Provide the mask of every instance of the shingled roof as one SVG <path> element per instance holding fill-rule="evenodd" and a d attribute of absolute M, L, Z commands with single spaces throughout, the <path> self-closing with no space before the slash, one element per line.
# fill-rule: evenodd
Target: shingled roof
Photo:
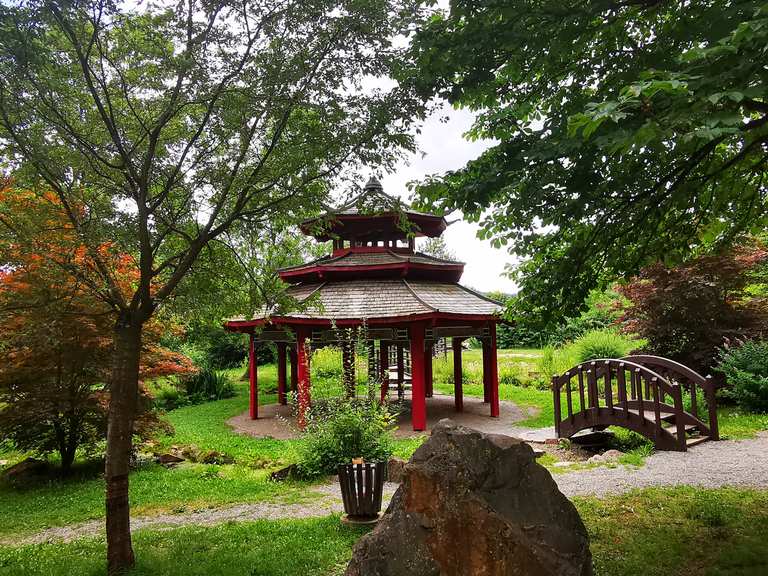
<path fill-rule="evenodd" d="M 359 280 L 298 285 L 289 287 L 286 292 L 300 303 L 308 301 L 307 309 L 296 312 L 285 313 L 279 310 L 271 311 L 271 316 L 319 320 L 324 321 L 346 319 L 372 319 L 414 316 L 433 313 L 492 316 L 501 310 L 501 304 L 456 283 L 446 283 L 423 281 L 410 281 L 403 279 L 387 279 L 383 280 Z M 268 311 L 262 310 L 254 315 L 254 320 L 261 320 Z"/>

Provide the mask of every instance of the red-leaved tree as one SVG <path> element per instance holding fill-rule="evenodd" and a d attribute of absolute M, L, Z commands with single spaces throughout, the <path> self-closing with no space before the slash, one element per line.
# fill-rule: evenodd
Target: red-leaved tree
<path fill-rule="evenodd" d="M 109 399 L 107 387 L 114 349 L 113 334 L 116 313 L 93 293 L 79 278 L 67 271 L 68 266 L 89 266 L 87 251 L 75 242 L 76 236 L 67 221 L 56 196 L 46 195 L 47 203 L 33 202 L 33 195 L 22 190 L 13 190 L 7 182 L 0 190 L 1 217 L 7 226 L 21 227 L 27 224 L 24 220 L 35 219 L 48 233 L 36 236 L 34 244 L 21 244 L 0 240 L 0 348 L 4 360 L 0 365 L 0 434 L 12 440 L 19 449 L 45 454 L 53 452 L 59 453 L 63 475 L 69 473 L 78 449 L 89 451 L 105 440 Z M 161 331 L 158 321 L 148 324 L 143 343 L 141 378 L 188 373 L 195 369 L 190 360 L 159 345 Z M 103 259 L 109 261 L 125 290 L 135 283 L 138 273 L 132 258 L 114 252 L 108 244 L 100 249 Z M 137 434 L 148 433 L 156 422 L 148 408 L 146 395 L 142 391 L 134 429 Z M 62 266 L 51 265 L 50 253 L 61 258 Z"/>
<path fill-rule="evenodd" d="M 768 328 L 768 308 L 765 300 L 755 288 L 763 283 L 768 263 L 768 251 L 762 243 L 753 240 L 716 255 L 702 256 L 675 267 L 668 267 L 660 262 L 646 267 L 626 285 L 618 289 L 631 302 L 623 319 L 625 330 L 637 333 L 648 340 L 648 351 L 673 358 L 702 370 L 708 370 L 714 361 L 717 348 L 723 344 L 725 338 L 733 336 L 743 337 L 755 335 Z"/>

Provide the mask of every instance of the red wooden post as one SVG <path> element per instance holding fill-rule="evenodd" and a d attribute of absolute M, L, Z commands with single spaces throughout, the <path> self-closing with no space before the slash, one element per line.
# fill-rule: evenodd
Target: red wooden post
<path fill-rule="evenodd" d="M 309 408 L 311 399 L 310 386 L 310 354 L 308 338 L 309 332 L 304 326 L 296 329 L 297 337 L 298 397 L 298 410 L 297 423 L 302 430 L 306 424 L 306 410 Z"/>
<path fill-rule="evenodd" d="M 251 332 L 249 342 L 249 415 L 252 420 L 258 418 L 258 391 L 257 368 L 257 362 L 255 350 L 255 336 Z"/>
<path fill-rule="evenodd" d="M 499 399 L 497 352 L 496 322 L 491 322 L 490 327 L 491 339 L 489 360 L 491 377 L 490 378 L 490 391 L 491 417 L 499 417 L 500 412 Z"/>
<path fill-rule="evenodd" d="M 278 397 L 278 403 L 282 405 L 287 404 L 286 389 L 286 345 L 283 341 L 277 344 L 277 359 Z"/>
<path fill-rule="evenodd" d="M 297 351 L 295 346 L 292 346 L 289 353 L 291 366 L 291 373 L 290 377 L 291 383 L 291 390 L 293 393 L 297 393 L 298 375 L 298 370 Z"/>
<path fill-rule="evenodd" d="M 425 394 L 427 398 L 433 398 L 433 353 L 434 341 L 431 340 L 425 343 Z"/>
<path fill-rule="evenodd" d="M 413 323 L 410 328 L 411 375 L 412 387 L 412 424 L 413 430 L 418 431 L 426 430 L 426 408 L 425 385 L 425 326 L 421 323 Z"/>
<path fill-rule="evenodd" d="M 483 402 L 486 403 L 490 402 L 491 396 L 490 390 L 491 386 L 491 374 L 490 359 L 491 355 L 490 350 L 491 347 L 490 338 L 483 340 L 482 345 L 483 382 L 483 387 L 484 397 Z"/>
<path fill-rule="evenodd" d="M 463 412 L 463 384 L 462 361 L 462 338 L 453 337 L 452 342 L 454 370 L 454 387 L 455 409 L 458 412 Z"/>
<path fill-rule="evenodd" d="M 380 360 L 381 382 L 381 402 L 385 401 L 388 396 L 389 378 L 389 342 L 382 340 L 380 342 Z"/>

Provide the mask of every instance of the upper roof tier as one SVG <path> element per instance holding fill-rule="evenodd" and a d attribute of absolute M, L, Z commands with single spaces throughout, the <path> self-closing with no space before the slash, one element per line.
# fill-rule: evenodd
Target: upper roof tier
<path fill-rule="evenodd" d="M 400 200 L 384 193 L 382 185 L 377 179 L 372 177 L 365 186 L 363 192 L 349 202 L 320 216 L 306 220 L 299 226 L 305 234 L 315 237 L 319 241 L 349 241 L 353 246 L 364 243 L 389 242 L 407 239 L 414 236 L 438 237 L 446 229 L 447 223 L 443 216 L 415 211 Z"/>
<path fill-rule="evenodd" d="M 414 253 L 404 248 L 358 247 L 337 250 L 334 254 L 300 265 L 279 270 L 280 279 L 289 283 L 315 282 L 340 279 L 398 277 L 438 280 L 448 282 L 458 282 L 463 272 L 464 263 L 441 259 L 422 253 Z"/>

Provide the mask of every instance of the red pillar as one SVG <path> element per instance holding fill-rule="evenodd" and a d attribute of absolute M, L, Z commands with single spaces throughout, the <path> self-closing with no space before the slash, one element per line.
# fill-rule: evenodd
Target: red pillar
<path fill-rule="evenodd" d="M 310 389 L 310 367 L 309 332 L 306 328 L 302 327 L 296 330 L 297 336 L 298 396 L 298 411 L 297 422 L 299 427 L 303 429 L 306 423 L 306 412 L 310 405 L 311 398 Z"/>
<path fill-rule="evenodd" d="M 257 368 L 257 362 L 255 350 L 255 339 L 254 334 L 250 334 L 249 345 L 249 411 L 250 419 L 258 419 L 258 391 Z"/>
<path fill-rule="evenodd" d="M 290 377 L 291 383 L 291 390 L 293 393 L 297 393 L 298 375 L 298 370 L 297 351 L 295 346 L 292 346 L 289 353 L 291 366 L 291 373 Z"/>
<path fill-rule="evenodd" d="M 380 342 L 380 360 L 381 382 L 381 399 L 382 403 L 388 396 L 389 378 L 389 342 L 382 340 Z"/>
<path fill-rule="evenodd" d="M 499 417 L 500 410 L 499 405 L 498 373 L 497 356 L 496 323 L 492 322 L 490 326 L 490 330 L 491 336 L 489 361 L 491 374 L 490 383 L 490 411 L 492 417 Z"/>
<path fill-rule="evenodd" d="M 482 341 L 482 347 L 483 381 L 483 403 L 489 403 L 491 399 L 491 376 L 492 378 L 490 363 L 490 359 L 491 355 L 490 350 L 491 347 L 490 338 Z"/>
<path fill-rule="evenodd" d="M 433 351 L 434 341 L 430 340 L 425 344 L 425 395 L 429 398 L 433 397 Z"/>
<path fill-rule="evenodd" d="M 463 412 L 463 385 L 462 362 L 462 339 L 454 337 L 452 340 L 453 358 L 454 366 L 454 386 L 455 408 L 456 412 Z"/>
<path fill-rule="evenodd" d="M 418 431 L 426 430 L 426 407 L 425 384 L 425 325 L 421 323 L 411 324 L 410 331 L 411 369 L 412 389 L 412 424 L 413 430 Z"/>
<path fill-rule="evenodd" d="M 286 345 L 283 341 L 277 344 L 277 359 L 278 397 L 278 403 L 282 405 L 287 404 L 286 389 Z"/>

